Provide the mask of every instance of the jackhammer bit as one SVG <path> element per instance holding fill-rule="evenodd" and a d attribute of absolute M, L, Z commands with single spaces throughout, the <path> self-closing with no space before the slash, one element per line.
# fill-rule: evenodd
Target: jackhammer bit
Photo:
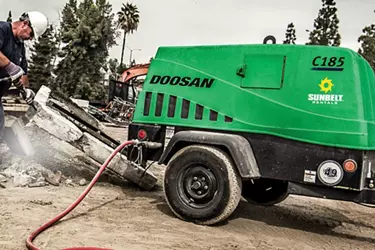
<path fill-rule="evenodd" d="M 39 103 L 37 101 L 33 100 L 30 104 L 29 102 L 28 104 L 31 108 L 28 109 L 24 115 L 19 118 L 20 121 L 22 121 L 22 124 L 25 125 L 29 122 L 32 118 L 40 109 L 41 108 Z M 25 87 L 21 84 L 15 87 L 20 91 L 20 93 L 23 99 L 26 99 L 26 92 Z"/>
<path fill-rule="evenodd" d="M 21 86 L 17 87 L 19 90 L 23 98 L 26 99 L 26 91 L 24 86 L 23 85 L 19 85 Z M 33 107 L 36 112 L 37 110 L 37 108 L 34 101 L 32 101 L 29 105 Z"/>

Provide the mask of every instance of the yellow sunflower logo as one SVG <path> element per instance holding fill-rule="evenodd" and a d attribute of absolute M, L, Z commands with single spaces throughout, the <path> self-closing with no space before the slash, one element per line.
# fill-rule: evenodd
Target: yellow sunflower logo
<path fill-rule="evenodd" d="M 332 88 L 334 85 L 332 82 L 332 80 L 330 80 L 326 77 L 325 79 L 321 80 L 321 81 L 320 85 L 319 83 L 320 91 L 324 91 L 326 93 L 332 90 Z"/>

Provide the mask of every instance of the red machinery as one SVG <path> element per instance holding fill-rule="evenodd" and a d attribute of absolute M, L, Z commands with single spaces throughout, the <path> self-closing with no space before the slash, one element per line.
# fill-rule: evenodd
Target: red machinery
<path fill-rule="evenodd" d="M 124 71 L 121 76 L 121 81 L 125 83 L 128 83 L 130 80 L 139 76 L 142 76 L 147 74 L 150 63 L 145 63 L 147 64 L 139 64 L 129 68 Z"/>

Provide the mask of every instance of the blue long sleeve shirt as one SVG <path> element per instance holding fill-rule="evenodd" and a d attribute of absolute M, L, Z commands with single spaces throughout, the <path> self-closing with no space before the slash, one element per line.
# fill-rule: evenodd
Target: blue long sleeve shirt
<path fill-rule="evenodd" d="M 25 47 L 23 42 L 18 40 L 14 35 L 12 29 L 11 23 L 2 21 L 0 21 L 0 50 L 9 60 L 15 64 L 20 66 L 24 71 L 26 75 L 28 66 L 25 54 Z M 7 92 L 11 85 L 11 82 L 0 82 L 0 98 Z M 4 78 L 9 76 L 6 71 L 2 68 L 0 68 L 0 79 Z"/>

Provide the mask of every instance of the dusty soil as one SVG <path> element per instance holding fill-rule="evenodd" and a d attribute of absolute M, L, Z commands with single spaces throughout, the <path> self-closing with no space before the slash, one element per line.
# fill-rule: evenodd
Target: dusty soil
<path fill-rule="evenodd" d="M 374 210 L 351 203 L 324 200 L 302 197 L 290 197 L 279 205 L 267 208 L 254 206 L 242 201 L 235 212 L 226 223 L 213 227 L 200 226 L 182 221 L 173 216 L 165 202 L 160 189 L 152 192 L 142 192 L 131 186 L 121 187 L 98 183 L 79 206 L 60 223 L 44 232 L 36 239 L 35 244 L 42 249 L 59 249 L 76 246 L 89 246 L 106 247 L 114 249 L 191 249 L 201 250 L 236 249 L 375 249 L 375 223 Z M 79 195 L 85 187 L 50 186 L 38 188 L 18 188 L 7 186 L 7 189 L 0 189 L 0 249 L 17 250 L 26 249 L 24 245 L 25 240 L 32 231 L 67 208 Z"/>

